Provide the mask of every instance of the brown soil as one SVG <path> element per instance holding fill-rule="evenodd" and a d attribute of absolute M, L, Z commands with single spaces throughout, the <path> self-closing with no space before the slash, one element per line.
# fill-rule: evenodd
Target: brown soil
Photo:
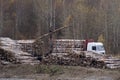
<path fill-rule="evenodd" d="M 4 65 L 6 66 L 0 65 L 0 78 L 14 78 L 25 79 L 42 80 L 120 80 L 120 69 L 113 70 L 107 69 L 99 69 L 86 67 L 85 69 L 85 67 L 75 66 L 66 66 L 50 65 L 26 65 L 20 64 L 22 65 Z"/>

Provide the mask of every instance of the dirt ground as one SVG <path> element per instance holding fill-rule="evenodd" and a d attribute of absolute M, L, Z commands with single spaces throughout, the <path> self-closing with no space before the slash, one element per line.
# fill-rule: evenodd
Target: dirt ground
<path fill-rule="evenodd" d="M 14 80 L 21 79 L 25 79 L 23 80 L 27 79 L 28 80 L 28 79 L 33 80 L 120 80 L 120 69 L 116 69 L 112 70 L 108 69 L 99 69 L 87 67 L 73 66 L 66 66 L 50 65 L 24 65 L 20 64 L 18 65 L 0 65 L 0 80 L 7 78 L 7 80 L 10 79 L 12 80 L 14 77 Z"/>

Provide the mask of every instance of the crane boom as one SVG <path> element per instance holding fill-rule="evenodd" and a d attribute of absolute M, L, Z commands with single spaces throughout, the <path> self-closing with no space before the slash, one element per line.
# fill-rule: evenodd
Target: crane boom
<path fill-rule="evenodd" d="M 51 32 L 44 34 L 41 36 L 37 38 L 38 39 L 36 40 L 41 39 L 45 37 L 50 35 L 51 34 L 56 33 L 56 32 L 66 28 L 70 26 L 64 26 L 66 27 L 61 27 Z"/>

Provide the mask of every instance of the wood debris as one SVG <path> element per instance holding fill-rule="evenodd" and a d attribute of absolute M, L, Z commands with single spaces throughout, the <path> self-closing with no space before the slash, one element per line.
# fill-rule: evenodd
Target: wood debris
<path fill-rule="evenodd" d="M 111 59 L 111 60 L 105 57 L 107 56 L 103 55 L 105 56 L 97 54 L 99 55 L 97 56 L 98 55 L 94 56 L 94 55 L 95 54 L 97 53 L 87 52 L 83 52 L 85 51 L 80 52 L 74 51 L 76 52 L 68 53 L 53 53 L 50 55 L 46 57 L 45 56 L 42 62 L 45 64 L 50 64 L 61 65 L 76 66 L 82 66 L 87 67 L 85 66 L 89 67 L 102 68 L 108 68 L 112 69 L 116 68 L 120 68 L 120 59 L 116 60 L 117 59 Z M 87 53 L 91 54 L 89 53 L 93 54 L 93 55 L 93 56 L 89 55 L 88 57 L 88 54 Z"/>

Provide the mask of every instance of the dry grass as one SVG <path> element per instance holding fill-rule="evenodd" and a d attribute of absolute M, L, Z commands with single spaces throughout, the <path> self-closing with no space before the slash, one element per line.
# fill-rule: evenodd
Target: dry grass
<path fill-rule="evenodd" d="M 36 72 L 39 74 L 50 74 L 50 76 L 59 75 L 63 73 L 64 73 L 64 72 L 61 66 L 53 65 L 37 65 L 36 68 Z"/>

